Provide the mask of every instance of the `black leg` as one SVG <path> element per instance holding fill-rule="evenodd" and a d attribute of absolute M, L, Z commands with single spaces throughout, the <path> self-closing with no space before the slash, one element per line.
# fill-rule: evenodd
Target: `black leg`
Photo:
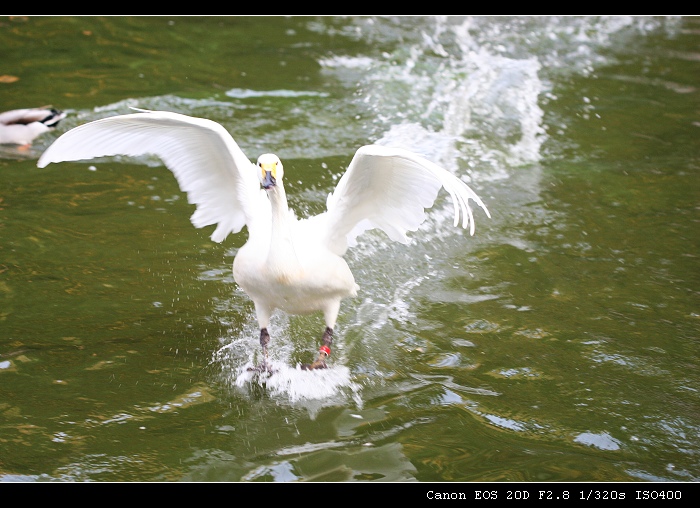
<path fill-rule="evenodd" d="M 260 337 L 260 342 L 262 349 L 265 362 L 266 361 L 268 356 L 268 352 L 267 347 L 270 340 L 270 336 L 266 328 L 262 328 L 261 330 Z"/>
<path fill-rule="evenodd" d="M 268 364 L 268 349 L 267 347 L 270 340 L 270 336 L 266 328 L 262 328 L 260 334 L 260 342 L 262 349 L 263 354 L 263 358 L 261 362 L 258 366 L 247 369 L 250 371 L 265 372 L 265 371 L 272 372 L 271 368 Z"/>
<path fill-rule="evenodd" d="M 330 349 L 332 343 L 333 337 L 333 331 L 330 327 L 326 327 L 324 334 L 322 338 L 323 345 L 324 345 Z"/>

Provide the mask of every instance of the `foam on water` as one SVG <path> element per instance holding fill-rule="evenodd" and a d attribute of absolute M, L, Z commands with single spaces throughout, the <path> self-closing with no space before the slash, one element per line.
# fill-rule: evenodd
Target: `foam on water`
<path fill-rule="evenodd" d="M 283 90 L 273 90 L 263 91 L 235 88 L 225 92 L 225 95 L 233 98 L 244 99 L 250 98 L 271 97 L 295 98 L 299 97 L 310 96 L 328 97 L 328 93 L 309 91 Z"/>
<path fill-rule="evenodd" d="M 285 400 L 292 403 L 306 403 L 316 401 L 331 401 L 340 399 L 346 402 L 350 397 L 357 405 L 361 405 L 360 386 L 353 381 L 350 368 L 346 365 L 342 348 L 334 348 L 334 353 L 327 369 L 318 369 L 310 371 L 302 370 L 301 365 L 293 360 L 294 343 L 291 339 L 293 333 L 290 329 L 290 317 L 281 313 L 274 313 L 269 329 L 271 335 L 269 364 L 273 374 L 253 370 L 260 362 L 259 332 L 255 316 L 252 312 L 240 318 L 245 323 L 242 328 L 230 329 L 228 335 L 220 339 L 221 347 L 213 353 L 212 363 L 219 371 L 223 383 L 244 390 L 257 386 L 266 390 L 268 394 Z M 222 317 L 234 310 L 227 304 L 225 313 L 221 308 Z M 308 360 L 311 361 L 315 353 L 310 350 Z"/>
<path fill-rule="evenodd" d="M 255 367 L 252 362 L 247 363 L 239 368 L 235 380 L 235 385 L 240 388 L 254 383 L 264 387 L 273 395 L 280 395 L 288 398 L 291 403 L 306 400 L 326 400 L 337 395 L 343 395 L 349 391 L 356 393 L 360 387 L 352 381 L 350 370 L 344 365 L 334 365 L 326 369 L 318 369 L 310 371 L 302 370 L 300 365 L 292 366 L 280 361 L 270 361 L 272 374 L 255 372 L 247 369 Z"/>

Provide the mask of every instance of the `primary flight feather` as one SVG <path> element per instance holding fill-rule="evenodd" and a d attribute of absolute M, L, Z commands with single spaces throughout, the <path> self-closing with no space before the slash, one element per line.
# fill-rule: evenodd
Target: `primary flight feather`
<path fill-rule="evenodd" d="M 259 325 L 263 359 L 258 369 L 268 370 L 269 319 L 276 308 L 295 315 L 319 311 L 323 313 L 326 327 L 317 359 L 303 368 L 325 368 L 342 299 L 356 295 L 359 288 L 343 256 L 349 247 L 355 245 L 360 234 L 369 229 L 379 228 L 393 240 L 408 244 L 407 231 L 416 231 L 425 218 L 425 209 L 432 206 L 441 188 L 449 193 L 454 204 L 455 222 L 474 233 L 474 219 L 467 200 L 473 200 L 491 217 L 483 201 L 459 178 L 423 157 L 406 150 L 377 145 L 367 145 L 358 149 L 346 171 L 327 200 L 327 211 L 300 221 L 289 208 L 283 183 L 284 167 L 276 154 L 262 154 L 253 165 L 222 125 L 212 121 L 169 112 L 140 110 L 136 113 L 105 118 L 82 125 L 63 134 L 43 153 L 38 162 L 40 168 L 52 163 L 118 155 L 137 156 L 154 153 L 174 174 L 181 189 L 196 208 L 190 220 L 197 227 L 216 225 L 210 239 L 220 243 L 230 234 L 248 228 L 249 239 L 239 250 L 233 262 L 234 279 L 253 301 Z"/>

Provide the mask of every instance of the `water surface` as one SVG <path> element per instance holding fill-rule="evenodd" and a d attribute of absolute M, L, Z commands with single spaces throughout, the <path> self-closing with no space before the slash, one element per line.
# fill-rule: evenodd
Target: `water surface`
<path fill-rule="evenodd" d="M 552 481 L 695 482 L 700 479 L 699 448 L 698 171 L 700 23 L 695 17 L 5 17 L 0 20 L 1 110 L 49 104 L 69 112 L 57 131 L 38 139 L 29 151 L 0 146 L 0 479 L 4 481 L 385 481 Z M 451 205 L 443 194 L 409 247 L 393 243 L 382 233 L 369 232 L 347 257 L 362 291 L 341 308 L 330 370 L 303 374 L 295 366 L 314 357 L 323 328 L 322 316 L 273 317 L 271 352 L 280 374 L 260 384 L 244 368 L 260 353 L 253 305 L 232 280 L 231 265 L 246 231 L 217 244 L 188 222 L 193 210 L 171 173 L 155 158 L 114 158 L 36 167 L 36 159 L 61 132 L 96 118 L 129 112 L 129 106 L 175 111 L 223 123 L 250 159 L 272 150 L 284 160 L 289 201 L 300 217 L 318 213 L 358 146 L 373 142 L 413 149 L 463 177 L 486 202 L 493 219 L 475 209 L 475 236 L 453 227 Z"/>

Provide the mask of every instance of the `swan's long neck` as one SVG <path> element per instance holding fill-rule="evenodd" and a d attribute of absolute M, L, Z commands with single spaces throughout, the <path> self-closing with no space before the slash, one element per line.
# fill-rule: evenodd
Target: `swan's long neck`
<path fill-rule="evenodd" d="M 268 263 L 273 266 L 281 270 L 290 269 L 296 269 L 299 265 L 292 238 L 292 231 L 294 220 L 292 213 L 289 209 L 285 190 L 280 181 L 276 186 L 267 191 L 271 204 L 271 234 L 270 249 L 268 255 Z"/>

